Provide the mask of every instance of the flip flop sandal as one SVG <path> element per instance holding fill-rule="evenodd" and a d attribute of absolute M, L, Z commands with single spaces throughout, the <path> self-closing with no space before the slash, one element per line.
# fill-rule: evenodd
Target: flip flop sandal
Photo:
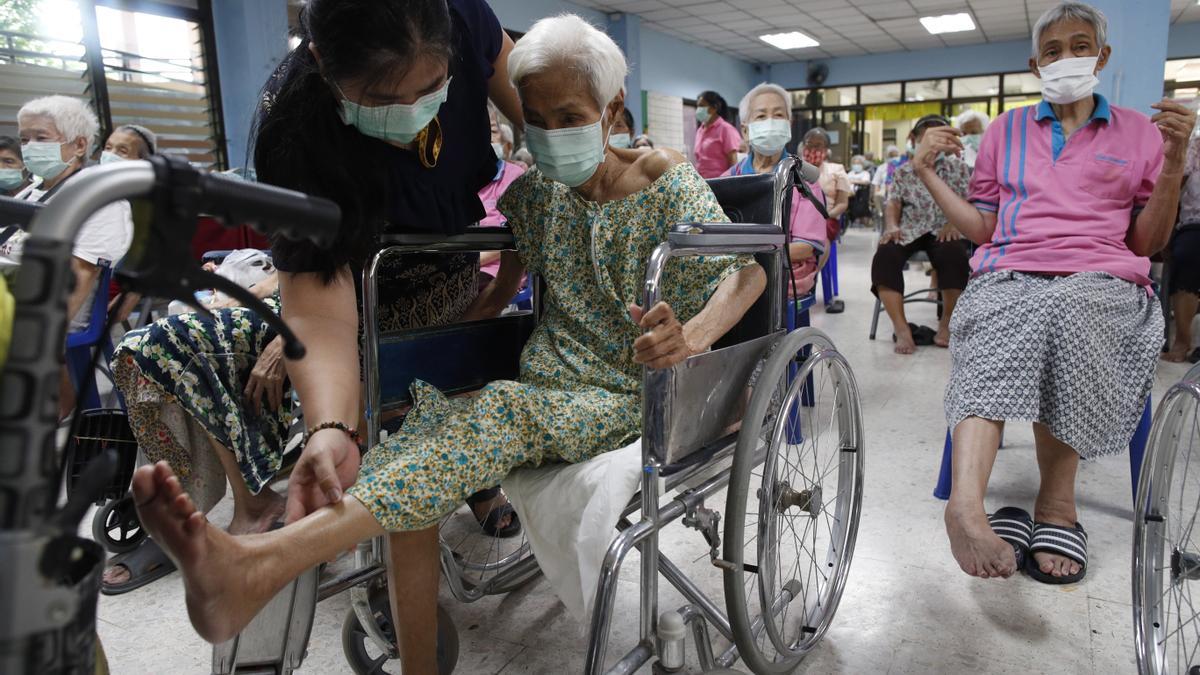
<path fill-rule="evenodd" d="M 839 299 L 835 299 L 826 305 L 826 314 L 834 314 L 843 313 L 845 310 L 845 305 L 843 301 Z"/>
<path fill-rule="evenodd" d="M 917 346 L 931 346 L 935 344 L 934 339 L 936 335 L 936 331 L 926 326 L 920 325 L 910 324 L 910 330 L 912 331 L 914 342 Z"/>
<path fill-rule="evenodd" d="M 1087 535 L 1083 527 L 1077 522 L 1073 528 L 1040 522 L 1034 524 L 1029 553 L 1025 563 L 1025 572 L 1032 578 L 1042 583 L 1060 585 L 1076 583 L 1082 580 L 1086 574 L 1087 560 Z M 1041 552 L 1064 556 L 1080 564 L 1080 570 L 1077 574 L 1058 577 L 1042 572 L 1033 554 Z"/>
<path fill-rule="evenodd" d="M 1022 509 L 1015 507 L 1003 507 L 987 517 L 994 532 L 1003 540 L 1013 547 L 1016 560 L 1016 566 L 1018 570 L 1023 569 L 1029 554 L 1033 529 L 1033 520 L 1029 513 Z"/>
<path fill-rule="evenodd" d="M 120 565 L 129 570 L 130 576 L 127 581 L 114 584 L 102 583 L 101 593 L 112 596 L 123 594 L 140 588 L 173 572 L 177 568 L 160 546 L 151 539 L 147 537 L 137 548 L 132 551 L 114 556 L 105 568 Z"/>
<path fill-rule="evenodd" d="M 498 538 L 509 538 L 518 534 L 521 530 L 521 525 L 517 514 L 511 504 L 507 503 L 492 510 L 481 520 L 476 515 L 476 520 L 486 535 Z M 473 509 L 477 505 L 494 499 L 501 494 L 499 486 L 478 491 L 470 496 L 464 501 Z M 508 525 L 500 528 L 499 523 L 507 516 L 511 516 Z"/>

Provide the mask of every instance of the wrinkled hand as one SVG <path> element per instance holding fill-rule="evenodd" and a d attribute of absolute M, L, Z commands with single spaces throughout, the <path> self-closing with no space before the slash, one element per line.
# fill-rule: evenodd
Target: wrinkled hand
<path fill-rule="evenodd" d="M 310 437 L 290 476 L 285 513 L 285 523 L 294 522 L 324 506 L 341 502 L 345 489 L 354 483 L 357 477 L 361 461 L 360 450 L 354 441 L 341 429 L 322 429 Z"/>
<path fill-rule="evenodd" d="M 244 391 L 244 397 L 247 404 L 258 414 L 262 414 L 262 402 L 265 394 L 271 411 L 275 411 L 282 405 L 286 375 L 285 362 L 283 358 L 283 337 L 276 337 L 266 347 L 255 363 Z"/>
<path fill-rule="evenodd" d="M 634 341 L 634 362 L 654 369 L 666 369 L 685 360 L 692 352 L 685 338 L 682 324 L 677 320 L 671 307 L 666 302 L 658 302 L 648 312 L 638 305 L 629 305 L 630 316 L 646 332 Z"/>
<path fill-rule="evenodd" d="M 880 246 L 892 243 L 899 243 L 903 235 L 902 230 L 897 227 L 886 227 L 880 237 L 879 244 Z"/>
<path fill-rule="evenodd" d="M 939 230 L 936 237 L 938 242 L 949 242 L 958 240 L 963 238 L 963 235 L 954 227 L 947 225 Z"/>
<path fill-rule="evenodd" d="M 1185 106 L 1168 98 L 1150 106 L 1159 111 L 1150 118 L 1159 129 L 1164 143 L 1163 150 L 1165 159 L 1171 163 L 1175 163 L 1180 170 L 1185 160 L 1190 137 L 1196 125 L 1197 119 L 1197 113 Z"/>
<path fill-rule="evenodd" d="M 914 170 L 932 169 L 936 160 L 940 153 L 952 154 L 960 157 L 964 146 L 960 138 L 961 133 L 958 129 L 948 126 L 927 128 L 916 150 L 914 160 Z"/>

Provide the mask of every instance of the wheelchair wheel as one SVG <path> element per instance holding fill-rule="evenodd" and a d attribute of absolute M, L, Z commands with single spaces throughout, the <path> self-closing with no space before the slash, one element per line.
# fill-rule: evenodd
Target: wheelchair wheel
<path fill-rule="evenodd" d="M 94 514 L 92 524 L 93 539 L 111 553 L 117 554 L 134 550 L 146 536 L 137 514 L 133 498 L 129 493 L 121 498 L 110 500 Z"/>
<path fill-rule="evenodd" d="M 351 668 L 356 675 L 381 675 L 401 672 L 399 657 L 394 648 L 384 651 L 380 650 L 361 624 L 357 615 L 351 607 L 343 624 L 342 639 L 344 653 Z M 447 675 L 453 672 L 459 657 L 459 642 L 457 630 L 452 619 L 439 604 L 437 614 L 438 625 L 437 636 L 437 658 L 439 675 Z M 374 584 L 369 594 L 370 607 L 382 633 L 393 645 L 396 639 L 386 585 Z"/>
<path fill-rule="evenodd" d="M 492 537 L 483 530 L 470 507 L 465 505 L 441 521 L 439 532 L 442 550 L 443 569 L 453 594 L 461 601 L 472 602 L 484 596 L 508 593 L 524 585 L 537 576 L 536 565 L 527 573 L 517 573 L 517 564 L 533 557 L 524 531 L 509 538 Z"/>
<path fill-rule="evenodd" d="M 724 550 L 724 587 L 728 612 L 739 653 L 751 671 L 761 674 L 790 673 L 820 640 L 830 626 L 846 582 L 859 523 L 865 447 L 858 390 L 848 363 L 823 333 L 807 327 L 782 337 L 761 367 L 739 435 L 727 497 Z"/>
<path fill-rule="evenodd" d="M 1200 369 L 1196 367 L 1164 397 L 1155 416 L 1140 476 L 1135 507 L 1133 555 L 1133 608 L 1135 628 L 1135 645 L 1140 673 L 1158 675 L 1168 673 L 1200 673 L 1200 635 L 1195 628 L 1200 616 L 1192 601 L 1191 581 L 1200 582 L 1200 533 L 1195 528 L 1200 511 Z"/>

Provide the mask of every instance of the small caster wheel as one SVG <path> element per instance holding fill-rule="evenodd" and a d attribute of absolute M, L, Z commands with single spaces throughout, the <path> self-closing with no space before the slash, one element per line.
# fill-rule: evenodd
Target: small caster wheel
<path fill-rule="evenodd" d="M 140 523 L 132 496 L 128 493 L 123 497 L 109 501 L 95 513 L 92 523 L 93 539 L 111 553 L 117 554 L 135 550 L 146 536 L 146 532 Z"/>
<path fill-rule="evenodd" d="M 367 633 L 353 609 L 349 610 L 343 625 L 342 638 L 344 653 L 355 675 L 381 675 L 401 672 L 399 657 L 395 649 L 395 634 L 386 586 L 377 585 L 370 591 L 369 600 L 372 613 L 382 633 L 390 643 L 386 651 L 381 649 Z M 457 630 L 450 616 L 440 605 L 437 612 L 437 653 L 438 671 L 440 675 L 448 675 L 454 671 L 459 655 L 459 640 Z"/>

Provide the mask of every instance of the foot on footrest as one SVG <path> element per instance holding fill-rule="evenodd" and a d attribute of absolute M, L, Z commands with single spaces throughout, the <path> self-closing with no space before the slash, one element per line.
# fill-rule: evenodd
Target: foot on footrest
<path fill-rule="evenodd" d="M 213 646 L 213 675 L 229 675 L 233 673 L 289 673 L 300 667 L 305 655 L 315 613 L 320 567 L 313 567 L 283 588 L 259 613 L 239 635 L 226 642 Z"/>

